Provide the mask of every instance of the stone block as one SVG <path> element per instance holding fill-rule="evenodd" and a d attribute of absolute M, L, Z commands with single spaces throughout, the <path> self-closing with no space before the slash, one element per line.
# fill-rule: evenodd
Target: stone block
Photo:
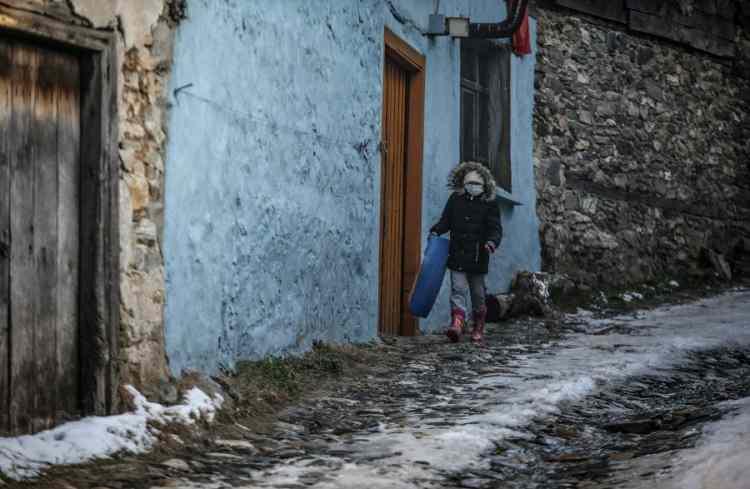
<path fill-rule="evenodd" d="M 512 306 L 514 298 L 514 294 L 501 294 L 495 295 L 489 294 L 486 299 L 487 311 L 487 322 L 496 322 L 508 319 Z"/>
<path fill-rule="evenodd" d="M 549 274 L 529 272 L 519 272 L 513 280 L 512 289 L 513 297 L 510 310 L 508 315 L 515 317 L 528 315 L 535 316 L 546 316 L 551 314 L 549 282 L 550 277 Z"/>
<path fill-rule="evenodd" d="M 647 46 L 643 46 L 639 48 L 636 60 L 639 65 L 644 65 L 648 63 L 653 59 L 655 54 L 653 49 Z"/>
<path fill-rule="evenodd" d="M 152 245 L 156 244 L 158 238 L 157 233 L 157 228 L 155 223 L 143 217 L 137 224 L 135 231 L 136 242 L 148 245 Z"/>
<path fill-rule="evenodd" d="M 579 120 L 583 123 L 585 124 L 589 124 L 589 125 L 593 123 L 593 116 L 591 112 L 586 110 L 580 110 L 578 113 Z"/>
<path fill-rule="evenodd" d="M 559 186 L 563 183 L 564 179 L 562 166 L 559 160 L 548 160 L 546 167 L 546 178 L 550 184 L 555 186 Z"/>
<path fill-rule="evenodd" d="M 128 345 L 123 348 L 123 353 L 126 360 L 126 367 L 122 374 L 122 381 L 133 384 L 136 388 L 149 399 L 154 400 L 159 399 L 159 387 L 163 382 L 168 382 L 170 377 L 168 372 L 163 339 L 158 341 L 145 341 L 140 343 Z"/>
<path fill-rule="evenodd" d="M 134 174 L 128 174 L 124 177 L 130 196 L 130 201 L 132 210 L 135 215 L 144 211 L 150 202 L 150 191 L 148 181 L 144 175 Z"/>
<path fill-rule="evenodd" d="M 602 116 L 606 117 L 614 115 L 616 112 L 616 105 L 612 102 L 604 102 L 596 106 L 596 114 Z"/>
<path fill-rule="evenodd" d="M 120 261 L 121 267 L 127 267 L 131 259 L 132 241 L 132 225 L 131 227 L 133 212 L 129 189 L 123 178 L 119 183 L 119 189 L 118 193 L 119 197 L 118 216 L 120 224 L 119 237 Z"/>
<path fill-rule="evenodd" d="M 732 271 L 724 255 L 717 252 L 711 249 L 704 249 L 706 257 L 711 266 L 718 276 L 727 281 L 732 281 Z"/>

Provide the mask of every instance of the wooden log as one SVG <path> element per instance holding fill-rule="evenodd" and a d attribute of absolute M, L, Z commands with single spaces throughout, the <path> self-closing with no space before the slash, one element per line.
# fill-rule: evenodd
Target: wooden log
<path fill-rule="evenodd" d="M 688 12 L 681 12 L 683 15 L 698 16 L 705 14 L 713 16 L 717 16 L 725 20 L 733 20 L 734 17 L 735 7 L 732 0 L 693 0 L 692 9 Z M 636 10 L 646 13 L 665 15 L 667 9 L 679 10 L 676 4 L 667 0 L 627 0 L 627 9 Z"/>
<path fill-rule="evenodd" d="M 80 381 L 82 408 L 86 414 L 98 414 L 97 377 L 99 358 L 98 352 L 102 342 L 97 338 L 98 315 L 96 290 L 97 222 L 98 195 L 99 181 L 100 113 L 98 105 L 101 95 L 98 78 L 101 67 L 96 58 L 84 58 L 81 64 L 81 75 L 82 91 L 86 93 L 81 106 L 81 115 L 82 133 L 86 135 L 86 144 L 81 146 L 81 188 L 93 189 L 81 201 L 80 224 L 80 236 L 81 260 L 79 272 L 80 336 L 79 348 L 81 349 L 80 362 L 81 374 Z"/>
<path fill-rule="evenodd" d="M 59 71 L 61 83 L 58 87 L 57 105 L 58 145 L 57 163 L 58 171 L 59 199 L 57 213 L 58 224 L 57 299 L 57 348 L 56 352 L 57 376 L 57 413 L 74 414 L 80 412 L 79 397 L 78 298 L 79 284 L 79 208 L 80 194 L 79 187 L 80 171 L 79 144 L 80 138 L 80 81 L 78 61 L 74 56 L 61 56 Z"/>
<path fill-rule="evenodd" d="M 46 17 L 70 24 L 82 24 L 83 19 L 74 15 L 66 2 L 44 2 L 44 4 L 38 0 L 6 0 L 0 1 L 0 5 L 22 11 L 31 12 L 35 12 Z"/>
<path fill-rule="evenodd" d="M 694 7 L 697 11 L 712 15 L 717 15 L 717 4 L 716 0 L 694 0 Z"/>
<path fill-rule="evenodd" d="M 33 252 L 37 277 L 35 334 L 33 359 L 36 364 L 36 381 L 33 431 L 39 431 L 50 428 L 54 424 L 55 414 L 57 370 L 56 366 L 57 294 L 57 265 L 58 231 L 57 220 L 58 193 L 57 130 L 57 86 L 59 82 L 59 55 L 54 51 L 34 46 L 39 66 L 37 81 L 32 88 L 33 105 L 29 141 L 32 148 L 33 182 Z"/>
<path fill-rule="evenodd" d="M 10 69 L 12 61 L 12 48 L 9 42 L 0 39 L 0 436 L 5 433 L 10 433 L 8 412 L 10 399 L 9 372 L 9 349 L 10 333 L 9 329 L 10 269 L 10 169 L 9 164 L 10 156 L 11 90 Z"/>
<path fill-rule="evenodd" d="M 625 24 L 627 23 L 627 12 L 625 6 L 625 0 L 609 0 L 605 1 L 595 0 L 557 0 L 558 5 L 563 6 L 581 12 L 606 19 Z"/>
<path fill-rule="evenodd" d="M 101 225 L 104 231 L 103 256 L 103 270 L 102 285 L 104 289 L 103 298 L 104 324 L 107 341 L 107 361 L 105 370 L 106 384 L 105 409 L 107 413 L 117 412 L 119 402 L 120 375 L 118 358 L 120 329 L 120 247 L 119 223 L 120 205 L 119 195 L 120 181 L 119 171 L 120 165 L 119 152 L 117 74 L 120 68 L 116 49 L 117 35 L 110 31 L 108 39 L 109 49 L 104 50 L 100 55 L 102 59 L 101 79 L 102 91 L 101 105 L 102 131 L 101 165 L 105 168 L 105 185 L 103 192 L 104 211 Z"/>
<path fill-rule="evenodd" d="M 666 0 L 626 0 L 626 8 L 629 10 L 636 10 L 640 12 L 647 13 L 654 15 L 665 15 L 668 4 Z"/>
<path fill-rule="evenodd" d="M 10 406 L 9 411 L 11 432 L 33 432 L 33 417 L 35 405 L 34 394 L 38 387 L 35 358 L 35 332 L 38 297 L 38 277 L 34 252 L 34 155 L 31 134 L 35 89 L 39 68 L 38 51 L 20 44 L 15 44 L 13 49 L 11 139 L 11 186 L 10 197 L 13 207 L 10 224 L 12 237 L 10 266 L 11 288 L 10 300 L 12 321 L 10 339 L 12 350 L 10 366 Z"/>
<path fill-rule="evenodd" d="M 112 48 L 81 58 L 81 184 L 82 192 L 80 222 L 80 239 L 81 257 L 79 281 L 80 287 L 80 317 L 81 381 L 80 385 L 83 411 L 88 414 L 108 414 L 117 403 L 118 372 L 117 367 L 117 339 L 119 328 L 119 241 L 116 223 L 118 218 L 118 183 L 117 135 L 116 56 Z M 109 44 L 114 47 L 115 37 L 110 35 Z"/>
<path fill-rule="evenodd" d="M 735 0 L 716 0 L 716 15 L 725 19 L 730 20 L 734 20 L 735 18 L 737 7 L 747 3 L 746 0 L 739 1 L 735 3 Z"/>
<path fill-rule="evenodd" d="M 650 34 L 672 40 L 721 57 L 731 58 L 735 56 L 735 44 L 714 36 L 701 30 L 665 21 L 662 17 L 647 14 L 633 10 L 630 14 L 629 28 L 634 31 Z"/>
<path fill-rule="evenodd" d="M 736 28 L 734 20 L 729 20 L 720 16 L 716 15 L 716 8 L 713 9 L 713 13 L 701 11 L 697 9 L 691 14 L 685 14 L 675 5 L 663 2 L 653 2 L 645 0 L 628 0 L 627 7 L 630 10 L 661 17 L 665 27 L 672 23 L 684 26 L 696 28 L 713 35 L 730 41 L 734 41 L 736 34 Z"/>
<path fill-rule="evenodd" d="M 110 37 L 109 33 L 85 27 L 76 26 L 34 13 L 19 9 L 8 7 L 0 2 L 0 28 L 21 33 L 49 41 L 54 41 L 63 45 L 78 47 L 99 51 L 107 49 Z"/>
<path fill-rule="evenodd" d="M 750 30 L 750 2 L 746 2 L 741 4 L 739 8 L 738 16 L 737 18 L 740 26 L 747 30 Z"/>
<path fill-rule="evenodd" d="M 707 14 L 684 15 L 675 9 L 671 9 L 668 14 L 669 21 L 684 26 L 696 28 L 702 31 L 730 42 L 734 42 L 736 35 L 736 26 L 734 22 L 722 18 L 718 16 Z"/>
<path fill-rule="evenodd" d="M 80 236 L 81 257 L 79 282 L 80 286 L 80 341 L 82 408 L 88 414 L 107 415 L 111 356 L 109 348 L 110 332 L 107 290 L 107 273 L 105 261 L 109 252 L 105 247 L 108 202 L 104 200 L 103 187 L 107 185 L 103 159 L 108 131 L 103 115 L 103 107 L 109 106 L 102 84 L 106 67 L 101 56 L 92 56 L 81 61 L 81 82 L 83 97 L 81 114 L 82 134 L 87 140 L 81 146 L 81 188 L 93 190 L 84 194 L 81 201 Z"/>

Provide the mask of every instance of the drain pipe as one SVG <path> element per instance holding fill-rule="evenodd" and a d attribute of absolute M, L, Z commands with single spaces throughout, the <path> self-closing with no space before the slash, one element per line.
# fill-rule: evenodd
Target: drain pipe
<path fill-rule="evenodd" d="M 497 23 L 471 23 L 468 17 L 447 17 L 437 13 L 439 6 L 439 0 L 436 0 L 436 13 L 430 15 L 426 35 L 431 36 L 449 35 L 453 37 L 490 39 L 497 38 L 511 38 L 523 21 L 524 14 L 528 6 L 529 0 L 516 0 L 508 16 L 504 21 Z"/>
<path fill-rule="evenodd" d="M 510 38 L 517 31 L 523 20 L 526 10 L 528 6 L 529 0 L 515 0 L 514 7 L 505 20 L 499 23 L 469 23 L 469 37 L 474 38 Z"/>

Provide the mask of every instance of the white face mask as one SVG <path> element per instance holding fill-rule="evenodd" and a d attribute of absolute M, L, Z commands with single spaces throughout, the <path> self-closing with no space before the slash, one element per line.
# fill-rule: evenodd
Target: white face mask
<path fill-rule="evenodd" d="M 465 182 L 464 187 L 466 192 L 473 197 L 476 197 L 480 195 L 484 192 L 484 185 L 480 183 L 472 182 Z"/>

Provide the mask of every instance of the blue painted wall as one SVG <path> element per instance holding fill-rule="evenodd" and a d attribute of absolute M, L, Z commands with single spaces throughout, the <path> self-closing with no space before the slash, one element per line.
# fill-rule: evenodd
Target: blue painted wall
<path fill-rule="evenodd" d="M 423 237 L 447 200 L 446 177 L 459 158 L 459 42 L 446 38 L 429 39 L 422 35 L 433 0 L 344 0 L 321 3 L 297 0 L 279 2 L 188 0 L 189 19 L 178 28 L 171 88 L 177 92 L 172 101 L 166 177 L 165 252 L 167 272 L 166 337 L 170 366 L 176 374 L 186 367 L 214 371 L 219 366 L 231 367 L 237 359 L 299 352 L 310 348 L 314 341 L 366 341 L 377 335 L 380 168 L 379 142 L 382 90 L 383 30 L 386 25 L 427 57 L 424 171 Z M 504 211 L 506 237 L 491 272 L 490 289 L 506 290 L 514 270 L 539 268 L 539 248 L 534 210 L 531 115 L 533 99 L 533 57 L 513 60 L 513 195 L 525 205 Z M 500 20 L 505 14 L 501 0 L 441 1 L 443 13 L 468 16 L 477 21 Z M 433 316 L 421 323 L 424 331 L 441 327 L 447 313 L 447 296 L 444 292 Z"/>

